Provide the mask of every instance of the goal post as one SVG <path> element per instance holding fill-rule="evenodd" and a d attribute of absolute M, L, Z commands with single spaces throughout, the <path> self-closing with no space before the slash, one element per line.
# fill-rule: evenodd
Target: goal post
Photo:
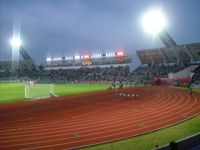
<path fill-rule="evenodd" d="M 52 84 L 29 84 L 31 83 L 25 85 L 25 98 L 33 98 L 31 99 L 37 98 L 41 98 L 50 97 L 54 95 L 54 85 Z"/>

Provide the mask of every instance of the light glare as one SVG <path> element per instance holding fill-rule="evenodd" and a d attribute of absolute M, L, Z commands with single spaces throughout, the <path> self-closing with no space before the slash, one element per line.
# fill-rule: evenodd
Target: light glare
<path fill-rule="evenodd" d="M 118 53 L 117 51 L 117 56 L 124 56 L 124 52 L 123 51 L 119 51 Z"/>
<path fill-rule="evenodd" d="M 156 34 L 160 32 L 165 28 L 167 24 L 166 19 L 164 15 L 161 11 L 162 10 L 153 10 L 147 13 L 146 14 L 142 19 L 142 24 L 144 28 L 144 29 L 146 32 Z"/>
<path fill-rule="evenodd" d="M 20 38 L 19 37 L 15 37 L 11 39 L 11 44 L 13 48 L 19 48 L 21 46 L 21 42 L 22 43 Z"/>
<path fill-rule="evenodd" d="M 49 56 L 47 59 L 46 57 L 46 61 L 51 61 L 51 58 Z"/>
<path fill-rule="evenodd" d="M 80 57 L 79 55 L 75 55 L 77 56 L 73 56 L 75 57 L 73 58 L 77 60 L 81 58 Z"/>

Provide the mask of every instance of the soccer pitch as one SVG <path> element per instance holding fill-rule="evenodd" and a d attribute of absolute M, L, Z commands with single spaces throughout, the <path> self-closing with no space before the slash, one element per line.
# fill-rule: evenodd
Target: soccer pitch
<path fill-rule="evenodd" d="M 103 84 L 105 83 L 99 84 L 88 84 L 84 83 L 86 84 L 56 84 L 54 85 L 55 95 L 61 96 L 62 95 L 77 94 L 87 92 L 92 92 L 101 90 L 105 90 L 111 85 L 109 84 Z M 9 102 L 26 100 L 25 95 L 25 84 L 21 83 L 0 83 L 0 102 Z"/>

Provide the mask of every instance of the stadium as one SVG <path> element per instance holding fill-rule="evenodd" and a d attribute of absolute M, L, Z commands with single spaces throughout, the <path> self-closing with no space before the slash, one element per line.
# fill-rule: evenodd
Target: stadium
<path fill-rule="evenodd" d="M 150 149 L 161 150 L 196 150 L 200 149 L 200 42 L 177 44 L 168 32 L 161 15 L 158 11 L 152 11 L 145 16 L 143 22 L 148 25 L 145 29 L 151 32 L 161 40 L 164 46 L 157 48 L 150 48 L 134 50 L 141 64 L 133 69 L 132 64 L 134 60 L 133 54 L 122 48 L 101 51 L 83 50 L 79 54 L 75 53 L 71 55 L 64 55 L 60 57 L 54 56 L 43 57 L 43 62 L 38 64 L 23 44 L 19 36 L 14 35 L 11 41 L 13 58 L 17 52 L 17 60 L 0 60 L 0 149 L 5 150 L 57 149 L 110 150 L 120 149 L 125 150 L 146 150 Z"/>

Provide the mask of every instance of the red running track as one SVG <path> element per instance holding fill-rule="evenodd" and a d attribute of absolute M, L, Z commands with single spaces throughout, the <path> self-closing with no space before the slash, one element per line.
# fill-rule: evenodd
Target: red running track
<path fill-rule="evenodd" d="M 134 88 L 128 88 L 118 91 L 107 91 L 83 94 L 59 97 L 42 100 L 24 102 L 20 102 L 9 104 L 0 104 L 0 150 L 24 149 L 28 150 L 29 149 L 72 149 L 121 139 L 149 132 L 175 124 L 200 114 L 200 94 L 195 93 L 190 97 L 187 92 L 188 91 L 165 87 L 138 87 Z M 136 94 L 140 96 L 136 100 L 132 99 L 124 99 L 119 96 L 119 92 Z"/>

